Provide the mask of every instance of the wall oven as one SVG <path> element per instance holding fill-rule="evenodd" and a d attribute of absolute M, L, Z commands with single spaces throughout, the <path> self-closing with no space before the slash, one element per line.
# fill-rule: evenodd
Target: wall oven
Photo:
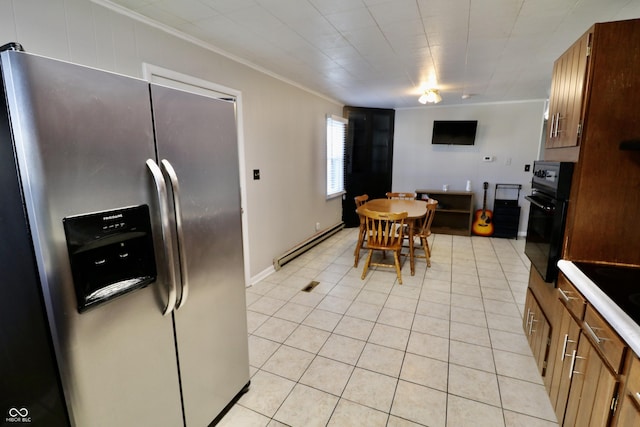
<path fill-rule="evenodd" d="M 574 163 L 568 162 L 558 162 L 534 161 L 532 185 L 532 194 L 524 198 L 531 202 L 525 247 L 525 253 L 533 266 L 546 282 L 552 283 L 556 281 L 558 270 L 556 265 L 561 255 L 568 202 Z"/>

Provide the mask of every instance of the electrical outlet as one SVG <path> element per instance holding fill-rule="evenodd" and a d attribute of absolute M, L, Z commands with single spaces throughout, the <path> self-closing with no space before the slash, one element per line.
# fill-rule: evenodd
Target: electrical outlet
<path fill-rule="evenodd" d="M 490 162 L 494 161 L 494 157 L 492 156 L 484 156 L 483 159 L 484 162 Z"/>
<path fill-rule="evenodd" d="M 529 172 L 530 170 L 530 166 L 529 164 L 525 164 L 524 169 L 525 172 Z"/>
<path fill-rule="evenodd" d="M 259 180 L 260 178 L 260 170 L 258 169 L 254 169 L 253 172 L 253 179 L 255 180 Z"/>

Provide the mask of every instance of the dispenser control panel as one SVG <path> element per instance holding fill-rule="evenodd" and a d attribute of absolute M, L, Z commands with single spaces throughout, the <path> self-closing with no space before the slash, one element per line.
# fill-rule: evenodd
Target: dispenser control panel
<path fill-rule="evenodd" d="M 63 222 L 79 313 L 119 296 L 143 287 L 155 281 L 157 275 L 150 220 L 149 208 L 146 204 L 112 210 L 65 217 Z"/>

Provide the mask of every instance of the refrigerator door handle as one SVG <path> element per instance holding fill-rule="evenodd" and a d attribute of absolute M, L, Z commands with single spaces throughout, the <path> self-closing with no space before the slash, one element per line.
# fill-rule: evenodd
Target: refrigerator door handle
<path fill-rule="evenodd" d="M 187 299 L 189 286 L 188 286 L 187 263 L 186 254 L 184 251 L 185 246 L 182 220 L 182 216 L 180 200 L 180 189 L 178 177 L 173 167 L 169 161 L 164 158 L 161 163 L 163 169 L 169 178 L 171 185 L 175 216 L 178 247 L 178 258 L 179 258 L 181 274 L 181 293 L 177 303 L 176 309 L 180 309 L 185 303 Z"/>
<path fill-rule="evenodd" d="M 170 217 L 168 202 L 167 190 L 164 178 L 158 165 L 151 159 L 147 159 L 146 164 L 153 177 L 157 192 L 160 213 L 162 234 L 162 238 L 167 267 L 167 271 L 169 283 L 169 291 L 167 304 L 163 311 L 165 316 L 174 310 L 176 303 L 176 294 L 175 265 L 174 256 L 171 244 L 171 228 L 169 219 Z"/>

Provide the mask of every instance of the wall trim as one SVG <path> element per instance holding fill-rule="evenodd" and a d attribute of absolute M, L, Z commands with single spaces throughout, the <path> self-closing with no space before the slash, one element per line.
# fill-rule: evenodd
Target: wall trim
<path fill-rule="evenodd" d="M 161 23 L 143 15 L 107 0 L 90 0 L 96 4 L 102 6 L 115 12 L 160 30 L 215 53 L 267 75 L 330 102 L 340 106 L 344 105 L 344 103 L 320 93 L 254 63 L 194 37 L 177 30 L 165 24 Z"/>

